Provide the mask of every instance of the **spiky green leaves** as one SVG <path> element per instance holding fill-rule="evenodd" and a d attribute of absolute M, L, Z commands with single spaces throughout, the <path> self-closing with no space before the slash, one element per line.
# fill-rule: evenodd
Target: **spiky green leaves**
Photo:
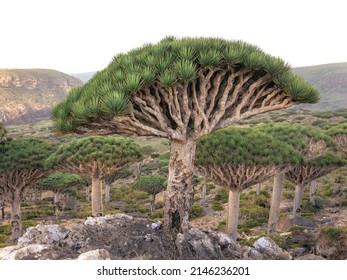
<path fill-rule="evenodd" d="M 30 139 L 22 138 L 24 139 L 12 140 L 6 140 L 2 148 L 2 153 L 0 159 L 0 174 L 2 170 L 19 170 L 40 169 L 44 169 L 45 161 L 50 155 L 55 150 L 56 146 L 48 142 L 36 139 Z"/>
<path fill-rule="evenodd" d="M 137 160 L 141 158 L 141 151 L 140 147 L 131 141 L 124 138 L 108 136 L 109 137 L 91 137 L 73 140 L 67 144 L 60 146 L 55 153 L 50 156 L 47 161 L 47 166 L 52 167 L 59 165 L 71 164 L 77 166 L 86 164 L 87 165 L 95 163 L 98 163 L 102 165 L 106 168 L 117 166 L 121 167 L 130 162 Z"/>
<path fill-rule="evenodd" d="M 250 128 L 228 128 L 212 133 L 198 141 L 196 153 L 196 165 L 199 166 L 228 164 L 235 165 L 258 166 L 283 165 L 289 165 L 298 164 L 303 162 L 303 157 L 293 147 L 266 134 Z"/>
<path fill-rule="evenodd" d="M 332 136 L 341 135 L 347 135 L 347 123 L 343 123 L 338 125 L 333 126 L 327 130 L 328 135 Z"/>
<path fill-rule="evenodd" d="M 140 190 L 144 191 L 152 195 L 155 195 L 162 191 L 166 189 L 165 181 L 166 183 L 166 178 L 162 176 L 156 175 L 148 175 L 146 176 L 142 176 L 137 178 L 133 184 L 133 187 Z"/>
<path fill-rule="evenodd" d="M 84 183 L 84 179 L 81 177 L 75 174 L 64 173 L 60 172 L 55 172 L 49 176 L 45 178 L 44 178 L 37 182 L 37 186 L 41 188 L 46 190 L 61 191 L 69 187 L 71 187 L 79 185 L 83 183 Z"/>
<path fill-rule="evenodd" d="M 320 167 L 325 167 L 334 166 L 341 167 L 345 165 L 346 165 L 346 160 L 342 158 L 337 154 L 332 152 L 328 152 L 324 154 L 323 155 L 316 158 L 307 162 L 307 163 L 309 166 Z"/>
<path fill-rule="evenodd" d="M 148 44 L 124 54 L 117 55 L 112 61 L 107 68 L 99 72 L 83 87 L 72 91 L 66 100 L 55 108 L 52 114 L 58 130 L 65 132 L 71 131 L 92 121 L 97 121 L 106 115 L 106 119 L 123 114 L 127 115 L 132 109 L 131 97 L 136 93 L 150 87 L 158 87 L 167 89 L 179 84 L 190 82 L 196 79 L 200 73 L 212 69 L 225 69 L 232 71 L 244 68 L 254 71 L 255 76 L 263 76 L 267 73 L 271 74 L 274 83 L 295 101 L 304 102 L 316 102 L 318 98 L 318 92 L 304 81 L 292 73 L 290 67 L 285 62 L 278 58 L 270 56 L 255 46 L 241 41 L 230 41 L 218 38 L 184 38 L 180 39 L 169 37 L 156 44 Z M 122 96 L 123 102 L 119 101 Z"/>

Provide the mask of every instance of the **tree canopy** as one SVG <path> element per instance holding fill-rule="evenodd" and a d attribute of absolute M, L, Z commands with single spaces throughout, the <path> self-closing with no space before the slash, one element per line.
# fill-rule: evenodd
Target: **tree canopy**
<path fill-rule="evenodd" d="M 232 115 L 230 110 L 234 110 L 236 96 L 242 91 L 251 91 L 253 96 L 247 99 L 251 106 L 238 106 L 237 110 L 239 114 L 249 109 L 248 116 L 252 115 L 251 109 L 267 105 L 267 101 L 271 101 L 271 105 L 276 109 L 276 104 L 288 98 L 285 103 L 298 102 L 315 103 L 318 99 L 318 91 L 291 71 L 290 66 L 281 59 L 267 54 L 256 46 L 240 41 L 231 41 L 218 38 L 181 38 L 167 37 L 156 44 L 146 44 L 125 54 L 118 54 L 105 69 L 97 73 L 86 85 L 72 90 L 67 98 L 54 109 L 52 114 L 55 121 L 56 128 L 63 132 L 74 131 L 83 126 L 93 126 L 93 122 L 102 123 L 118 116 L 132 116 L 145 103 L 152 109 L 142 110 L 144 116 L 134 115 L 138 119 L 137 126 L 138 133 L 147 129 L 144 125 L 144 119 L 154 127 L 156 136 L 166 136 L 172 134 L 171 130 L 188 123 L 190 118 L 199 113 L 208 118 L 213 115 L 215 119 L 208 125 L 224 127 L 223 120 L 213 113 L 224 106 L 224 111 L 221 115 Z M 195 88 L 198 92 L 212 91 L 202 100 L 194 93 Z M 213 103 L 218 100 L 224 90 L 231 99 L 222 98 L 218 107 Z M 183 90 L 189 86 L 188 93 L 177 99 L 174 95 Z M 272 100 L 271 95 L 275 96 L 277 92 L 282 92 L 281 98 Z M 195 110 L 191 105 L 196 103 L 203 105 Z M 181 116 L 176 117 L 171 111 L 179 111 Z M 146 100 L 146 96 L 156 97 L 156 100 Z M 155 112 L 156 107 L 161 107 L 161 111 Z M 200 120 L 199 125 L 208 126 Z M 261 91 L 255 88 L 263 86 Z M 229 108 L 225 107 L 225 100 Z M 161 91 L 165 91 L 165 97 Z"/>
<path fill-rule="evenodd" d="M 45 178 L 44 178 L 37 182 L 37 186 L 46 190 L 51 190 L 54 192 L 59 192 L 63 191 L 68 188 L 74 186 L 84 183 L 84 179 L 78 175 L 74 174 L 59 172 L 55 172 L 49 176 Z"/>
<path fill-rule="evenodd" d="M 144 191 L 152 195 L 155 195 L 162 191 L 166 189 L 165 183 L 167 179 L 165 177 L 158 175 L 145 175 L 147 176 L 142 176 L 137 178 L 133 184 L 133 187 L 140 190 Z"/>
<path fill-rule="evenodd" d="M 291 145 L 297 150 L 304 155 L 305 158 L 313 158 L 323 154 L 325 152 L 330 148 L 335 146 L 334 141 L 327 135 L 323 132 L 311 127 L 298 124 L 279 123 L 277 124 L 265 124 L 254 127 L 256 129 L 269 134 L 281 141 Z"/>
<path fill-rule="evenodd" d="M 61 145 L 46 161 L 48 167 L 54 167 L 76 173 L 92 176 L 92 168 L 95 172 L 97 168 L 99 177 L 101 178 L 109 174 L 122 167 L 126 164 L 141 158 L 141 150 L 139 146 L 131 141 L 121 137 L 115 137 L 109 136 L 105 137 L 97 136 L 93 136 L 85 138 L 73 140 L 67 144 Z"/>
<path fill-rule="evenodd" d="M 291 146 L 271 136 L 251 128 L 227 128 L 213 133 L 200 139 L 197 144 L 196 163 L 197 169 L 204 175 L 218 184 L 229 188 L 242 189 L 253 185 L 262 181 L 267 177 L 271 177 L 276 170 L 305 162 L 302 155 Z"/>

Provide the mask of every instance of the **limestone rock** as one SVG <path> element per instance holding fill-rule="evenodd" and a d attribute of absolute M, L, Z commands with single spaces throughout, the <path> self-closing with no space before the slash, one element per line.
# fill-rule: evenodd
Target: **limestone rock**
<path fill-rule="evenodd" d="M 253 247 L 263 255 L 263 259 L 271 259 L 275 260 L 277 259 L 288 260 L 292 259 L 292 256 L 287 252 L 280 248 L 272 239 L 266 237 L 262 237 L 254 242 Z"/>
<path fill-rule="evenodd" d="M 52 250 L 51 246 L 47 245 L 37 244 L 30 244 L 30 245 L 22 247 L 21 245 L 6 247 L 2 249 L 0 249 L 0 259 L 3 260 L 36 260 L 41 259 L 42 254 L 46 251 Z"/>
<path fill-rule="evenodd" d="M 89 251 L 81 254 L 77 259 L 80 260 L 111 260 L 110 255 L 108 251 L 104 249 L 96 249 L 98 250 Z"/>
<path fill-rule="evenodd" d="M 307 254 L 302 256 L 301 256 L 295 259 L 296 260 L 326 260 L 323 257 L 312 254 Z"/>
<path fill-rule="evenodd" d="M 243 255 L 244 260 L 245 259 L 256 260 L 261 260 L 263 259 L 263 255 L 258 251 L 255 249 L 250 247 L 246 247 L 246 249 Z"/>

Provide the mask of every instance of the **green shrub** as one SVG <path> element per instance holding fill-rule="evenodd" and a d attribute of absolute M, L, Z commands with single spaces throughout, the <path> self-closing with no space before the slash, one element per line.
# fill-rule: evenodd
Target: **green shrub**
<path fill-rule="evenodd" d="M 163 218 L 163 209 L 158 209 L 160 210 L 157 210 L 152 214 L 149 215 L 151 219 L 154 219 Z"/>
<path fill-rule="evenodd" d="M 204 208 L 202 206 L 194 204 L 191 209 L 190 212 L 190 216 L 191 218 L 195 218 L 203 216 L 204 210 Z"/>
<path fill-rule="evenodd" d="M 5 235 L 11 235 L 11 225 L 0 225 L 0 234 Z"/>
<path fill-rule="evenodd" d="M 220 188 L 217 192 L 217 193 L 214 198 L 215 201 L 220 201 L 222 203 L 227 203 L 228 201 L 228 190 L 225 188 Z"/>
<path fill-rule="evenodd" d="M 152 155 L 151 153 L 151 158 L 155 159 L 153 158 L 159 158 L 160 156 L 160 154 L 158 153 L 153 153 Z"/>
<path fill-rule="evenodd" d="M 346 236 L 346 234 L 341 228 L 335 227 L 323 227 L 321 230 L 322 234 L 323 233 L 331 239 L 335 240 L 338 239 L 342 238 Z"/>
<path fill-rule="evenodd" d="M 223 211 L 224 209 L 223 205 L 220 203 L 216 201 L 213 201 L 212 204 L 212 209 L 216 211 Z"/>
<path fill-rule="evenodd" d="M 216 188 L 216 187 L 213 183 L 209 182 L 206 184 L 206 190 L 209 191 L 210 191 Z"/>
<path fill-rule="evenodd" d="M 226 219 L 224 219 L 220 221 L 218 225 L 218 230 L 223 231 L 221 232 L 225 232 L 226 228 Z"/>
<path fill-rule="evenodd" d="M 9 237 L 9 236 L 1 234 L 0 235 L 0 245 L 2 243 L 6 243 L 8 241 Z"/>

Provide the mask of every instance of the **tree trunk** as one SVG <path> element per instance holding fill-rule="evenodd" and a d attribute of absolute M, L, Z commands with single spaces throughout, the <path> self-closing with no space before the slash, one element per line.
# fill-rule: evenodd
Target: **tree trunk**
<path fill-rule="evenodd" d="M 169 230 L 175 228 L 181 231 L 186 231 L 189 226 L 189 211 L 193 202 L 194 191 L 192 183 L 192 178 L 194 166 L 196 143 L 192 138 L 184 142 L 181 142 L 173 140 L 171 142 L 171 154 L 169 164 L 169 168 L 168 183 L 165 200 L 164 215 L 164 229 Z"/>
<path fill-rule="evenodd" d="M 3 205 L 1 208 L 1 216 L 2 220 L 5 220 L 5 208 Z"/>
<path fill-rule="evenodd" d="M 258 183 L 256 187 L 256 194 L 259 195 L 260 195 L 261 187 L 261 183 Z"/>
<path fill-rule="evenodd" d="M 102 183 L 100 179 L 101 178 L 92 178 L 92 192 L 91 196 L 92 204 L 92 216 L 94 217 L 98 217 L 103 215 L 102 195 Z"/>
<path fill-rule="evenodd" d="M 204 207 L 208 206 L 207 205 L 207 189 L 206 182 L 205 178 L 202 182 L 202 202 Z"/>
<path fill-rule="evenodd" d="M 280 210 L 281 198 L 283 190 L 284 184 L 284 174 L 279 174 L 274 177 L 273 191 L 272 193 L 271 204 L 268 223 L 268 228 L 267 230 L 268 234 L 276 233 L 279 218 Z"/>
<path fill-rule="evenodd" d="M 237 239 L 237 232 L 239 213 L 239 209 L 240 191 L 238 190 L 229 190 L 228 207 L 227 217 L 226 232 L 232 239 L 232 240 L 236 241 Z"/>
<path fill-rule="evenodd" d="M 303 206 L 302 202 L 304 187 L 303 185 L 298 184 L 295 188 L 295 195 L 294 200 L 293 213 L 294 217 L 301 217 L 301 214 L 303 210 Z"/>
<path fill-rule="evenodd" d="M 60 195 L 59 192 L 54 192 L 53 205 L 54 203 L 54 211 L 61 211 L 60 199 Z"/>
<path fill-rule="evenodd" d="M 87 185 L 85 190 L 86 200 L 87 201 L 91 201 L 90 190 L 90 185 Z"/>
<path fill-rule="evenodd" d="M 105 204 L 108 205 L 110 201 L 110 184 L 106 183 L 105 184 Z"/>
<path fill-rule="evenodd" d="M 310 187 L 310 201 L 313 205 L 314 207 L 315 205 L 315 198 L 317 190 L 317 182 L 318 181 L 314 180 L 312 182 L 311 180 Z"/>
<path fill-rule="evenodd" d="M 155 199 L 156 195 L 154 194 L 152 194 L 151 199 L 151 213 L 153 214 L 154 213 L 156 209 L 155 208 Z"/>
<path fill-rule="evenodd" d="M 20 195 L 19 191 L 15 191 L 13 194 L 13 199 L 11 203 L 11 222 L 12 236 L 12 240 L 16 242 L 17 242 L 19 237 L 21 237 L 22 233 L 22 226 L 20 212 Z"/>

